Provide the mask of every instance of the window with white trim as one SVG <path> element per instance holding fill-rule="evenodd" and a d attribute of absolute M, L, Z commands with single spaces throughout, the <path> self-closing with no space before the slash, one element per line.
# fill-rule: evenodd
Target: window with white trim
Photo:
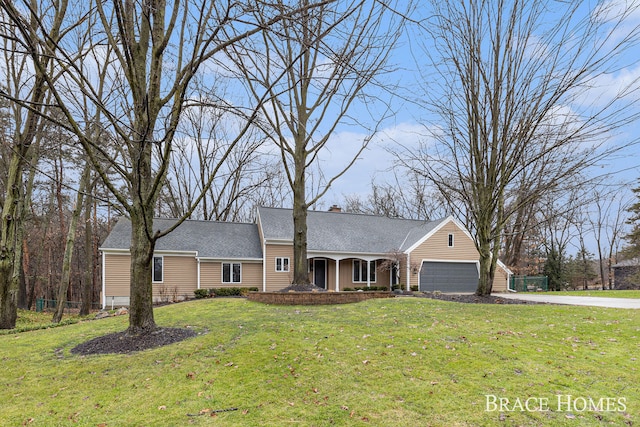
<path fill-rule="evenodd" d="M 276 267 L 275 265 L 276 272 L 289 272 L 290 270 L 290 258 L 288 257 L 276 257 L 275 259 Z"/>
<path fill-rule="evenodd" d="M 163 281 L 163 257 L 161 256 L 154 256 L 153 258 L 152 271 L 152 281 L 155 283 L 162 283 Z"/>
<path fill-rule="evenodd" d="M 241 263 L 222 263 L 222 283 L 241 283 Z"/>
<path fill-rule="evenodd" d="M 353 260 L 353 283 L 367 283 L 367 268 L 368 264 L 370 265 L 369 274 L 369 282 L 376 282 L 376 260 L 368 262 L 363 260 Z"/>
<path fill-rule="evenodd" d="M 454 235 L 453 233 L 449 233 L 448 236 L 448 247 L 454 247 Z"/>

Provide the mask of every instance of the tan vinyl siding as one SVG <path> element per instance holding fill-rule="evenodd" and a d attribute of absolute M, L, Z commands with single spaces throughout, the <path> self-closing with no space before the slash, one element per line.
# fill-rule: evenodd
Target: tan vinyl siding
<path fill-rule="evenodd" d="M 419 268 L 423 260 L 467 261 L 479 261 L 479 254 L 472 239 L 461 229 L 453 222 L 449 222 L 428 239 L 425 241 L 410 254 L 411 265 L 415 265 Z M 507 273 L 499 264 L 496 268 L 493 286 L 493 292 L 504 292 L 507 288 Z M 410 285 L 414 286 L 418 286 L 419 274 L 410 273 Z M 401 272 L 401 282 L 406 283 L 406 266 L 403 266 Z M 453 247 L 449 247 L 449 234 L 454 234 Z"/>
<path fill-rule="evenodd" d="M 418 266 L 418 271 L 423 260 L 467 261 L 478 261 L 479 254 L 472 239 L 452 221 L 447 223 L 434 234 L 411 252 L 410 257 L 411 265 Z M 410 286 L 418 286 L 419 274 L 410 273 Z M 406 283 L 406 269 L 401 272 L 401 281 Z M 453 234 L 453 246 L 449 248 L 449 234 Z"/>
<path fill-rule="evenodd" d="M 168 300 L 190 298 L 194 296 L 193 292 L 197 287 L 197 263 L 194 257 L 165 255 L 154 255 L 163 257 L 163 281 L 152 283 L 154 301 L 164 298 Z M 130 255 L 105 254 L 105 292 L 107 299 L 111 297 L 130 297 Z"/>
<path fill-rule="evenodd" d="M 104 270 L 105 293 L 107 297 L 129 297 L 130 293 L 130 265 L 131 259 L 130 255 L 110 254 L 105 253 L 104 258 L 105 265 Z"/>
<path fill-rule="evenodd" d="M 235 261 L 202 261 L 200 265 L 201 277 L 201 288 L 206 289 L 228 287 L 258 287 L 259 290 L 262 290 L 262 263 L 259 262 Z M 222 264 L 227 262 L 232 263 L 241 263 L 241 283 L 222 283 Z"/>
<path fill-rule="evenodd" d="M 339 275 L 340 285 L 340 289 L 358 287 L 363 287 L 367 285 L 367 281 L 359 282 L 353 282 L 353 262 L 354 258 L 351 258 L 340 261 L 340 270 Z M 386 270 L 376 270 L 376 282 L 370 282 L 371 286 L 383 286 L 390 287 L 390 271 Z M 385 261 L 379 258 L 376 262 L 376 266 L 378 267 Z M 332 281 L 335 282 L 335 271 L 334 269 L 333 272 Z M 335 289 L 335 283 L 334 284 L 333 289 Z"/>
<path fill-rule="evenodd" d="M 492 288 L 492 292 L 506 292 L 508 285 L 507 281 L 508 279 L 508 275 L 506 271 L 499 265 L 497 265 L 494 279 Z"/>
<path fill-rule="evenodd" d="M 292 245 L 279 245 L 267 244 L 265 251 L 265 259 L 266 287 L 266 291 L 277 291 L 290 285 L 293 277 L 293 249 Z M 276 272 L 276 257 L 288 257 L 290 260 L 290 272 Z"/>
<path fill-rule="evenodd" d="M 197 289 L 197 262 L 194 256 L 177 256 L 156 254 L 155 256 L 163 256 L 163 282 L 153 282 L 153 293 L 154 299 L 168 299 L 172 301 L 176 299 L 181 300 L 187 298 L 193 298 L 195 289 Z"/>
<path fill-rule="evenodd" d="M 444 226 L 412 252 L 411 256 L 413 260 L 417 261 L 423 259 L 456 260 L 478 260 L 479 255 L 472 239 L 453 222 L 447 222 Z M 454 243 L 453 247 L 448 247 L 449 238 L 449 234 L 453 234 L 454 238 Z"/>

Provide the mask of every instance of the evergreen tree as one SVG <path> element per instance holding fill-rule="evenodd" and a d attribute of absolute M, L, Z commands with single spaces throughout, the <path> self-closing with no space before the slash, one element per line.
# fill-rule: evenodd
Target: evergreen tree
<path fill-rule="evenodd" d="M 628 258 L 640 257 L 640 183 L 637 188 L 632 189 L 636 199 L 635 203 L 631 205 L 627 211 L 632 215 L 626 222 L 632 226 L 631 232 L 624 237 L 630 245 L 624 249 L 624 253 Z"/>
<path fill-rule="evenodd" d="M 548 284 L 549 290 L 560 291 L 564 283 L 566 283 L 566 275 L 563 269 L 563 265 L 562 254 L 555 249 L 552 249 L 548 252 L 543 271 L 544 275 L 548 277 Z"/>

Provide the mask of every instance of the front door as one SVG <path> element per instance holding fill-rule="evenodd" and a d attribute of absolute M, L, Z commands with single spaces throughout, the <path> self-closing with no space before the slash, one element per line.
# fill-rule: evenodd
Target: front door
<path fill-rule="evenodd" d="M 326 289 L 326 259 L 314 259 L 314 284 L 319 287 Z"/>

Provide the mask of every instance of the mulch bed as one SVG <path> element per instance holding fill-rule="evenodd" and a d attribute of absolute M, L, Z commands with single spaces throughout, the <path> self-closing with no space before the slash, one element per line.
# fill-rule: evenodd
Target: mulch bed
<path fill-rule="evenodd" d="M 425 292 L 427 293 L 415 293 L 414 296 L 419 297 L 423 297 L 446 301 L 465 303 L 488 304 L 525 304 L 529 305 L 544 304 L 544 303 L 513 299 L 502 298 L 494 295 L 482 296 L 478 296 L 474 294 L 457 294 L 435 293 Z"/>
<path fill-rule="evenodd" d="M 78 345 L 71 350 L 72 354 L 84 355 L 99 354 L 118 354 L 135 352 L 171 344 L 193 337 L 197 335 L 195 331 L 189 329 L 175 328 L 159 328 L 151 332 L 137 335 L 129 335 L 125 332 L 118 332 L 95 338 L 91 340 Z"/>

